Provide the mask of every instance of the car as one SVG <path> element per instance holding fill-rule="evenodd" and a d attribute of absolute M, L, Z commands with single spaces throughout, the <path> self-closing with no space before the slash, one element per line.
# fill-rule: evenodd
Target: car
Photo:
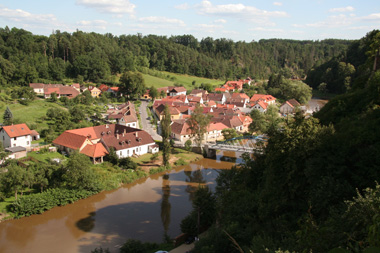
<path fill-rule="evenodd" d="M 186 239 L 185 243 L 188 244 L 190 244 L 194 242 L 195 241 L 195 237 L 194 236 L 190 236 Z"/>

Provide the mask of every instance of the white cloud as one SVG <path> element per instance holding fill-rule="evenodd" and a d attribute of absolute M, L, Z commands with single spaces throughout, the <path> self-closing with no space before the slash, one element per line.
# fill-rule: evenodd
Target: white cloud
<path fill-rule="evenodd" d="M 173 19 L 165 17 L 151 16 L 149 17 L 147 17 L 139 18 L 139 21 L 145 23 L 162 24 L 168 24 L 177 26 L 181 26 L 181 27 L 185 26 L 185 23 L 181 20 L 177 19 Z"/>
<path fill-rule="evenodd" d="M 104 20 L 94 20 L 90 21 L 86 20 L 81 20 L 83 21 L 78 21 L 77 24 L 80 28 L 94 29 L 98 29 L 105 30 L 107 29 L 108 22 Z"/>
<path fill-rule="evenodd" d="M 191 7 L 186 3 L 183 4 L 175 6 L 176 9 L 183 10 L 187 10 Z"/>
<path fill-rule="evenodd" d="M 218 19 L 213 21 L 215 22 L 213 23 L 219 23 L 223 24 L 227 23 L 227 20 L 223 19 Z"/>
<path fill-rule="evenodd" d="M 304 28 L 308 27 L 319 28 L 336 28 L 345 27 L 350 25 L 356 20 L 351 17 L 349 17 L 345 16 L 347 15 L 342 14 L 335 16 L 331 16 L 329 17 L 325 20 L 313 23 L 303 24 L 293 24 L 293 27 Z"/>
<path fill-rule="evenodd" d="M 278 6 L 282 6 L 283 5 L 282 2 L 274 2 L 273 5 Z"/>
<path fill-rule="evenodd" d="M 51 23 L 56 23 L 57 19 L 56 18 L 53 14 L 33 14 L 26 11 L 24 11 L 20 9 L 16 9 L 0 8 L 0 17 L 2 17 L 9 20 L 18 22 L 37 23 L 45 24 L 48 23 L 53 24 Z"/>
<path fill-rule="evenodd" d="M 85 6 L 87 7 L 96 9 L 97 11 L 102 13 L 121 14 L 133 14 L 135 7 L 137 6 L 129 2 L 129 0 L 76 0 L 76 4 Z"/>
<path fill-rule="evenodd" d="M 203 0 L 201 3 L 195 6 L 200 14 L 207 15 L 212 15 L 223 16 L 225 15 L 234 16 L 246 19 L 252 17 L 259 18 L 282 17 L 288 17 L 288 13 L 281 11 L 271 11 L 261 10 L 253 6 L 248 6 L 241 4 L 213 5 L 209 0 Z"/>
<path fill-rule="evenodd" d="M 218 29 L 224 27 L 220 25 L 206 24 L 198 24 L 194 26 L 202 29 Z"/>
<path fill-rule="evenodd" d="M 346 6 L 348 7 L 334 8 L 330 9 L 329 12 L 351 12 L 355 10 L 355 8 L 351 6 Z"/>
<path fill-rule="evenodd" d="M 256 27 L 254 28 L 247 29 L 250 31 L 256 31 L 269 32 L 273 33 L 274 32 L 278 33 L 282 33 L 286 31 L 282 29 L 275 29 L 271 28 L 273 29 L 262 27 Z"/>
<path fill-rule="evenodd" d="M 366 21 L 380 21 L 380 13 L 373 13 L 375 14 L 371 14 L 367 16 L 362 17 L 359 19 Z"/>

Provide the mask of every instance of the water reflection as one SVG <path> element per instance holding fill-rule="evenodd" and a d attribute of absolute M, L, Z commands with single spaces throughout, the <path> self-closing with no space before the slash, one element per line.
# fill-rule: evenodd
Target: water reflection
<path fill-rule="evenodd" d="M 170 194 L 170 183 L 169 176 L 170 175 L 167 174 L 163 175 L 162 186 L 162 193 L 161 212 L 161 218 L 164 229 L 164 237 L 168 237 L 168 230 L 170 222 L 171 209 L 171 205 L 169 200 Z"/>
<path fill-rule="evenodd" d="M 215 186 L 215 180 L 218 175 L 218 171 L 231 168 L 233 163 L 219 160 L 203 159 L 185 166 L 181 166 L 167 173 L 163 173 L 139 180 L 134 183 L 126 185 L 116 190 L 101 193 L 84 200 L 63 207 L 55 208 L 40 215 L 36 215 L 18 220 L 7 221 L 0 223 L 0 253 L 11 252 L 89 252 L 97 247 L 109 248 L 111 252 L 118 252 L 118 247 L 129 238 L 153 242 L 162 242 L 162 235 L 166 234 L 172 238 L 181 233 L 179 224 L 192 208 L 191 203 L 192 195 L 200 184 L 207 184 L 213 190 Z"/>

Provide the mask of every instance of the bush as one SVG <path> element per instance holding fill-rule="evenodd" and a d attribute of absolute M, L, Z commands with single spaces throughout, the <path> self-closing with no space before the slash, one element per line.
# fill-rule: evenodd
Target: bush
<path fill-rule="evenodd" d="M 176 166 L 180 166 L 188 164 L 186 161 L 181 158 L 174 163 Z"/>
<path fill-rule="evenodd" d="M 70 189 L 72 190 L 65 189 L 61 189 L 57 188 L 55 189 L 50 189 L 45 192 L 31 195 L 24 196 L 8 206 L 9 211 L 13 213 L 17 219 L 25 216 L 29 216 L 33 214 L 39 214 L 56 206 L 61 206 L 72 203 L 80 199 L 86 198 L 98 192 L 83 190 L 78 190 Z"/>

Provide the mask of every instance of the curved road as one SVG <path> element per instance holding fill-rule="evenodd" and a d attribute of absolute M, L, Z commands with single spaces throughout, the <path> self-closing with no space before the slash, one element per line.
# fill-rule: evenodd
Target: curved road
<path fill-rule="evenodd" d="M 162 137 L 159 135 L 157 133 L 153 128 L 152 124 L 150 123 L 150 119 L 147 112 L 147 108 L 148 102 L 143 100 L 141 100 L 141 104 L 139 108 L 139 111 L 141 119 L 141 125 L 143 125 L 139 127 L 143 130 L 144 130 L 150 134 L 155 141 L 162 141 Z"/>

